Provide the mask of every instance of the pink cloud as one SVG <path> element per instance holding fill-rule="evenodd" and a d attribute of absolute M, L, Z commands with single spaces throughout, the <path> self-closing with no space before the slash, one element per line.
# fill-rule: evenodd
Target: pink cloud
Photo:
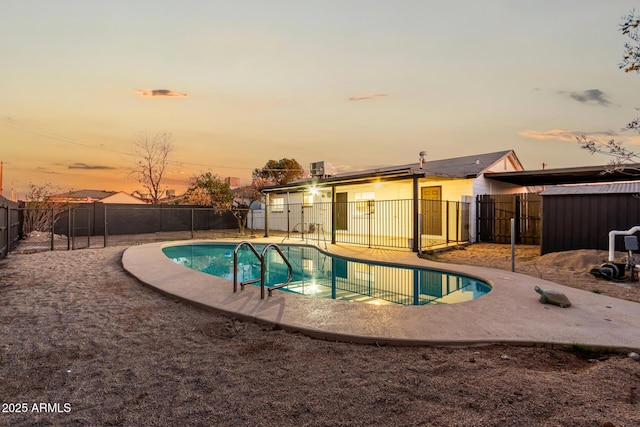
<path fill-rule="evenodd" d="M 538 131 L 532 130 L 526 130 L 518 132 L 519 135 L 527 138 L 539 140 L 557 139 L 565 141 L 575 141 L 577 136 L 578 137 L 585 134 L 584 132 L 572 131 L 568 130 L 556 129 L 549 130 Z"/>
<path fill-rule="evenodd" d="M 619 140 L 632 144 L 640 144 L 640 136 L 622 133 L 620 134 L 610 131 L 592 132 L 585 132 L 557 129 L 541 130 L 543 131 L 530 130 L 526 130 L 518 132 L 518 135 L 526 138 L 538 140 L 548 140 L 552 139 L 564 141 L 575 142 L 580 137 L 585 136 L 590 139 L 602 141 L 621 138 Z"/>
<path fill-rule="evenodd" d="M 189 96 L 185 93 L 180 93 L 165 89 L 152 89 L 148 90 L 138 89 L 134 91 L 144 97 L 186 97 Z"/>
<path fill-rule="evenodd" d="M 350 101 L 354 101 L 367 100 L 374 99 L 376 98 L 389 96 L 388 94 L 376 93 L 374 94 L 368 94 L 358 95 L 352 96 L 347 99 Z"/>

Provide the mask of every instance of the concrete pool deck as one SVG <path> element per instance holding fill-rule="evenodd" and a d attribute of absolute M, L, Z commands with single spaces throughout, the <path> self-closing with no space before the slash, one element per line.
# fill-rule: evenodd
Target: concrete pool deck
<path fill-rule="evenodd" d="M 161 292 L 207 309 L 244 319 L 276 325 L 284 329 L 324 339 L 349 342 L 407 345 L 467 346 L 494 343 L 559 346 L 579 344 L 593 347 L 640 351 L 640 304 L 580 290 L 518 273 L 482 267 L 438 263 L 418 258 L 415 253 L 398 250 L 386 250 L 337 245 L 321 245 L 320 250 L 347 258 L 420 267 L 461 274 L 483 279 L 493 286 L 491 293 L 475 300 L 458 304 L 417 306 L 376 305 L 316 298 L 277 291 L 261 300 L 259 287 L 247 286 L 244 291 L 233 293 L 232 281 L 193 270 L 175 263 L 163 254 L 162 247 L 178 244 L 236 243 L 240 240 L 226 240 L 167 242 L 145 244 L 128 248 L 122 258 L 124 268 L 143 283 Z M 534 286 L 561 291 L 571 300 L 573 306 L 565 308 L 540 303 Z M 270 243 L 273 239 L 252 239 L 250 243 Z M 285 244 L 297 244 L 294 240 Z"/>

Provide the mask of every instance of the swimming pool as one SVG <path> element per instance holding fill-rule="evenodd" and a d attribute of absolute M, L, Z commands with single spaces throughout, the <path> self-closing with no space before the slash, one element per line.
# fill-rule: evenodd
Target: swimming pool
<path fill-rule="evenodd" d="M 478 298 L 490 291 L 491 287 L 481 280 L 461 275 L 419 268 L 387 265 L 353 260 L 326 254 L 314 247 L 297 245 L 278 245 L 293 267 L 293 277 L 291 283 L 280 290 L 316 297 L 361 302 L 380 305 L 385 304 L 415 305 L 460 303 Z M 176 263 L 208 274 L 233 280 L 233 255 L 235 244 L 221 243 L 169 245 L 162 249 L 164 254 Z M 260 277 L 260 261 L 246 246 L 238 251 L 239 281 L 246 281 Z M 288 273 L 287 266 L 276 251 L 269 251 L 266 255 L 267 273 L 265 277 L 268 286 L 286 281 Z M 265 245 L 255 245 L 259 253 Z"/>

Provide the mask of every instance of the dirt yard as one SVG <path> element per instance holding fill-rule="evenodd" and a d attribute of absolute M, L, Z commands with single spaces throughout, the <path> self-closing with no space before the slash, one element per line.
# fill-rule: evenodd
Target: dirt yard
<path fill-rule="evenodd" d="M 624 354 L 591 353 L 578 344 L 569 350 L 534 347 L 493 346 L 465 348 L 396 347 L 327 342 L 197 309 L 149 290 L 123 271 L 120 261 L 124 247 L 13 255 L 0 263 L 0 399 L 2 406 L 0 425 L 27 426 L 107 425 L 292 426 L 640 426 L 640 364 Z M 640 302 L 639 285 L 616 284 L 592 278 L 587 271 L 602 261 L 602 254 L 583 252 L 537 256 L 537 247 L 518 247 L 516 271 L 611 296 Z M 444 262 L 475 264 L 510 269 L 509 246 L 475 245 L 434 256 Z"/>
<path fill-rule="evenodd" d="M 636 282 L 610 282 L 593 276 L 589 272 L 592 268 L 601 266 L 608 259 L 608 252 L 600 250 L 581 250 L 551 253 L 540 256 L 539 246 L 517 245 L 515 252 L 516 256 L 515 271 L 521 273 L 568 286 L 617 298 L 640 302 L 640 284 Z M 442 262 L 484 266 L 511 271 L 512 264 L 511 255 L 511 246 L 507 245 L 483 243 L 435 254 L 430 259 Z M 626 253 L 616 252 L 616 263 L 626 257 Z"/>

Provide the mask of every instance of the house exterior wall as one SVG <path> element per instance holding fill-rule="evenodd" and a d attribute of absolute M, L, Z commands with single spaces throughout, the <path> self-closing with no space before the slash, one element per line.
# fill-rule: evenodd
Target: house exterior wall
<path fill-rule="evenodd" d="M 267 227 L 271 230 L 306 233 L 320 229 L 330 233 L 332 237 L 351 234 L 373 236 L 392 235 L 411 246 L 411 242 L 421 230 L 420 241 L 429 240 L 433 242 L 443 241 L 447 244 L 461 240 L 474 242 L 477 232 L 475 198 L 481 194 L 501 194 L 527 192 L 527 188 L 486 179 L 482 173 L 492 172 L 522 171 L 523 167 L 513 152 L 509 152 L 497 159 L 481 155 L 474 161 L 467 159 L 444 168 L 441 164 L 433 164 L 431 173 L 427 164 L 424 177 L 415 178 L 422 175 L 411 175 L 412 168 L 398 169 L 398 173 L 407 173 L 406 178 L 382 181 L 358 184 L 341 184 L 337 182 L 322 182 L 318 185 L 327 185 L 312 196 L 310 188 L 303 193 L 293 191 L 288 194 L 269 193 L 271 198 L 267 208 Z M 440 192 L 433 191 L 429 193 L 434 200 L 423 200 L 414 208 L 415 182 L 417 182 L 417 200 L 421 199 L 424 187 L 440 187 Z M 453 177 L 468 174 L 471 178 L 438 177 L 439 173 L 451 173 Z M 372 171 L 372 180 L 378 171 Z M 336 193 L 335 202 L 332 196 L 332 191 Z M 336 230 L 330 230 L 333 224 Z"/>
<path fill-rule="evenodd" d="M 362 184 L 340 185 L 335 187 L 336 194 L 346 193 L 347 206 L 341 208 L 346 210 L 347 220 L 347 229 L 336 228 L 335 232 L 339 241 L 349 241 L 349 236 L 366 234 L 372 236 L 374 240 L 378 238 L 393 239 L 394 243 L 389 245 L 396 247 L 408 247 L 414 235 L 413 178 L 401 180 Z M 312 195 L 311 191 L 283 193 L 279 194 L 271 193 L 268 210 L 270 230 L 274 230 L 305 233 L 321 231 L 330 235 L 332 224 L 332 216 L 331 187 L 322 187 Z M 433 202 L 437 209 L 441 209 L 441 221 L 440 234 L 423 233 L 423 241 L 441 241 L 448 239 L 458 240 L 460 236 L 469 234 L 466 228 L 458 234 L 461 224 L 470 224 L 469 212 L 466 206 L 471 195 L 473 179 L 445 179 L 421 178 L 418 182 L 418 198 L 424 187 L 441 186 L 441 202 Z M 422 203 L 418 206 L 420 214 L 426 205 Z"/>

